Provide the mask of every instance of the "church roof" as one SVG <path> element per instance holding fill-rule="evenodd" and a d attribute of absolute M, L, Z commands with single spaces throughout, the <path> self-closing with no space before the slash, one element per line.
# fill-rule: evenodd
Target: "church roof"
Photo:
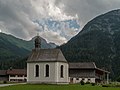
<path fill-rule="evenodd" d="M 72 69 L 95 69 L 96 67 L 95 63 L 93 62 L 80 62 L 76 63 L 69 63 L 69 68 Z"/>
<path fill-rule="evenodd" d="M 27 62 L 67 62 L 60 49 L 45 49 L 35 48 L 37 49 L 33 49 L 31 54 L 28 59 Z"/>

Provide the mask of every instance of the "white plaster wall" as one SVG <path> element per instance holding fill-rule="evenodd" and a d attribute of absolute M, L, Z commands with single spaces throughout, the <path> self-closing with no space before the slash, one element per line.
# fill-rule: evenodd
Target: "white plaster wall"
<path fill-rule="evenodd" d="M 95 78 L 84 78 L 84 80 L 85 84 L 88 80 L 89 79 L 90 79 L 90 83 L 95 83 Z M 73 83 L 81 83 L 79 82 L 83 79 L 81 78 L 77 78 L 79 79 L 73 78 Z"/>
<path fill-rule="evenodd" d="M 84 82 L 86 83 L 88 80 L 89 79 L 90 79 L 90 83 L 95 83 L 95 78 L 85 78 Z"/>
<path fill-rule="evenodd" d="M 81 78 L 77 78 L 79 79 L 76 79 L 75 83 L 76 82 L 77 83 L 81 83 L 79 82 L 83 79 Z"/>
<path fill-rule="evenodd" d="M 55 69 L 54 71 L 55 67 L 55 63 L 29 63 L 27 65 L 27 70 L 28 82 L 33 83 L 38 83 L 51 82 L 55 82 Z M 39 65 L 40 70 L 39 68 L 40 71 L 39 72 L 39 77 L 35 77 L 35 65 Z M 46 64 L 50 65 L 49 66 L 49 77 L 45 77 L 45 68 Z"/>
<path fill-rule="evenodd" d="M 95 78 L 91 78 L 91 83 L 95 83 Z"/>
<path fill-rule="evenodd" d="M 55 84 L 59 83 L 57 84 L 61 83 L 60 84 L 64 83 L 68 83 L 68 64 L 67 63 L 55 62 L 50 62 L 48 63 L 43 62 L 41 63 L 27 63 L 27 79 L 28 77 L 27 82 L 30 83 L 48 83 L 53 84 L 51 83 Z M 35 77 L 35 65 L 39 65 L 40 70 L 39 73 L 39 77 Z M 49 66 L 49 77 L 45 77 L 45 68 L 46 64 L 50 65 Z M 61 78 L 60 75 L 60 66 L 63 65 L 64 67 L 64 78 Z"/>
<path fill-rule="evenodd" d="M 76 78 L 73 78 L 73 83 L 76 83 Z"/>
<path fill-rule="evenodd" d="M 65 84 L 63 83 L 69 83 L 69 79 L 68 68 L 68 63 L 57 62 L 55 63 L 56 65 L 55 75 L 56 73 L 55 77 L 56 75 L 56 82 L 63 84 L 61 83 Z M 59 69 L 61 69 L 61 65 L 63 65 L 63 78 L 61 78 L 60 73 L 61 75 L 61 70 Z"/>

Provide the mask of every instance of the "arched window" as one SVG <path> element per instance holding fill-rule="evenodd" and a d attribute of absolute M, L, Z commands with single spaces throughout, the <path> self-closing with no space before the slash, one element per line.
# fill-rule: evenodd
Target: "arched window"
<path fill-rule="evenodd" d="M 35 68 L 35 77 L 39 77 L 39 65 L 36 65 Z"/>
<path fill-rule="evenodd" d="M 46 77 L 49 77 L 49 65 L 46 65 Z"/>
<path fill-rule="evenodd" d="M 60 75 L 62 79 L 63 77 L 63 65 L 61 65 L 60 70 L 61 68 L 60 72 L 61 71 Z"/>

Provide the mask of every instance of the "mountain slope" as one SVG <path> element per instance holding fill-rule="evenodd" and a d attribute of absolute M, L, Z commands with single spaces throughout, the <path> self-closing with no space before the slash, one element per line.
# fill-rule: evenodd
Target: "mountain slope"
<path fill-rule="evenodd" d="M 98 66 L 101 68 L 109 70 L 111 72 L 111 76 L 114 78 L 119 76 L 120 74 L 120 10 L 115 10 L 110 12 L 109 12 L 99 16 L 95 18 L 86 24 L 85 26 L 80 33 L 71 39 L 67 44 L 63 45 L 60 47 L 63 52 L 65 56 L 68 61 L 88 61 L 92 61 L 96 62 L 97 66 Z"/>
<path fill-rule="evenodd" d="M 5 33 L 0 33 L 0 60 L 13 60 L 17 58 L 23 58 L 30 53 L 30 52 L 34 47 L 34 40 L 35 36 L 32 40 L 29 41 L 27 41 L 20 39 L 19 39 L 11 35 L 3 34 Z M 40 47 L 45 48 L 54 48 L 57 46 L 47 43 L 45 39 L 41 38 L 41 40 L 42 46 Z"/>

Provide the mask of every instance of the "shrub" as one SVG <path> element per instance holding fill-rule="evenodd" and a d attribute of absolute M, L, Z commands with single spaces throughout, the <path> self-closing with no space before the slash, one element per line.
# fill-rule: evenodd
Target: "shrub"
<path fill-rule="evenodd" d="M 8 83 L 6 82 L 8 81 L 3 81 L 4 84 Z"/>
<path fill-rule="evenodd" d="M 87 80 L 86 84 L 90 84 L 89 80 L 88 82 Z"/>
<path fill-rule="evenodd" d="M 91 83 L 93 87 L 94 85 L 95 87 L 95 83 Z"/>
<path fill-rule="evenodd" d="M 81 80 L 80 83 L 82 85 L 84 85 L 85 84 L 83 80 Z"/>
<path fill-rule="evenodd" d="M 120 85 L 116 85 L 116 87 L 120 87 Z"/>
<path fill-rule="evenodd" d="M 120 75 L 117 79 L 118 82 L 120 82 Z"/>
<path fill-rule="evenodd" d="M 106 85 L 102 85 L 102 87 L 120 87 L 119 83 L 118 85 L 112 84 L 104 84 Z"/>
<path fill-rule="evenodd" d="M 102 85 L 102 87 L 110 87 L 107 85 Z"/>

